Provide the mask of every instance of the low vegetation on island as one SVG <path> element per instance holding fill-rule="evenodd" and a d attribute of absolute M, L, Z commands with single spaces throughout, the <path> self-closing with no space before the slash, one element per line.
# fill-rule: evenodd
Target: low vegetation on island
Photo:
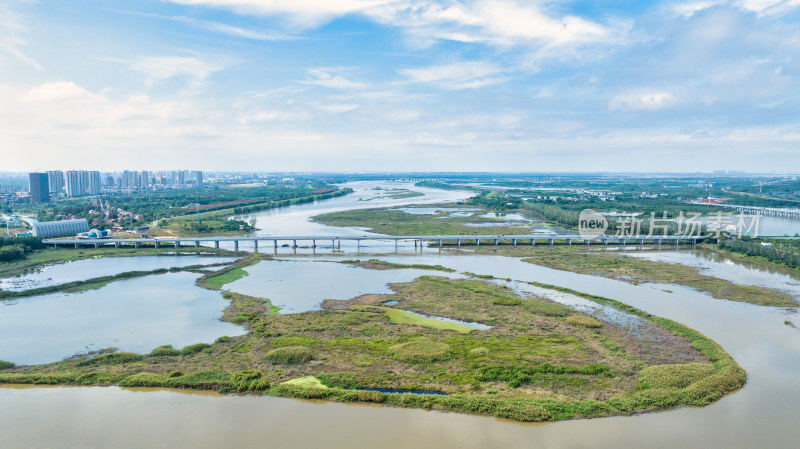
<path fill-rule="evenodd" d="M 268 300 L 223 290 L 222 296 L 230 302 L 221 319 L 246 326 L 248 333 L 237 337 L 222 337 L 212 344 L 196 344 L 183 348 L 159 347 L 147 354 L 103 351 L 45 365 L 27 366 L 0 364 L 0 383 L 14 383 L 187 388 L 427 408 L 489 415 L 519 421 L 544 421 L 634 413 L 690 405 L 705 405 L 743 386 L 745 373 L 715 342 L 682 325 L 650 315 L 609 299 L 571 292 L 654 323 L 654 334 L 646 337 L 627 335 L 624 329 L 543 298 L 518 296 L 508 287 L 480 279 L 451 279 L 439 276 L 423 276 L 412 282 L 391 285 L 393 294 L 360 296 L 346 301 L 325 300 L 323 310 L 280 315 Z M 222 289 L 262 256 L 253 256 L 199 278 L 198 284 L 206 288 Z M 446 317 L 459 322 L 444 322 L 435 318 Z M 482 324 L 483 330 L 472 328 L 470 323 Z M 379 259 L 368 263 L 385 267 Z"/>

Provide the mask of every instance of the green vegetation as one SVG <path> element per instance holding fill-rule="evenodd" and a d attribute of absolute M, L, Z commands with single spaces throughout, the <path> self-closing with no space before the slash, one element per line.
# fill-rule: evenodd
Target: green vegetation
<path fill-rule="evenodd" d="M 79 357 L 46 365 L 6 368 L 0 375 L 0 383 L 15 383 L 190 388 L 352 402 L 356 401 L 483 414 L 523 421 L 554 420 L 622 414 L 687 405 L 703 405 L 743 385 L 744 373 L 716 343 L 679 324 L 652 316 L 610 299 L 582 295 L 652 321 L 675 335 L 659 348 L 649 346 L 610 324 L 595 328 L 569 324 L 567 316 L 584 316 L 562 305 L 539 298 L 517 297 L 510 288 L 481 281 L 423 276 L 413 282 L 392 285 L 393 295 L 365 295 L 346 301 L 325 301 L 324 310 L 288 315 L 271 315 L 269 301 L 225 291 L 228 304 L 222 319 L 243 324 L 249 331 L 245 336 L 219 338 L 214 344 L 193 344 L 180 350 L 164 345 L 145 355 L 106 351 L 91 357 Z M 492 330 L 466 332 L 392 319 L 392 312 L 407 316 L 407 311 L 493 325 Z M 447 396 L 383 393 L 362 388 L 392 388 L 404 390 L 433 390 L 445 392 Z M 395 308 L 380 305 L 390 299 L 399 301 Z M 241 259 L 237 264 L 253 263 Z"/>
<path fill-rule="evenodd" d="M 624 252 L 610 251 L 589 251 L 581 246 L 538 247 L 525 245 L 526 246 L 488 247 L 481 247 L 474 250 L 479 253 L 498 254 L 495 250 L 500 249 L 499 254 L 517 257 L 524 257 L 525 262 L 560 270 L 606 277 L 636 284 L 648 282 L 684 285 L 708 293 L 715 298 L 762 305 L 786 307 L 796 306 L 798 303 L 788 293 L 764 287 L 736 284 L 730 281 L 701 274 L 697 268 L 685 265 L 646 260 L 639 258 L 626 256 Z"/>
<path fill-rule="evenodd" d="M 308 347 L 300 346 L 288 346 L 275 349 L 269 352 L 265 355 L 264 359 L 274 364 L 292 365 L 305 363 L 309 361 L 313 358 L 313 352 Z"/>
<path fill-rule="evenodd" d="M 388 317 L 390 322 L 398 324 L 406 324 L 429 327 L 444 330 L 452 330 L 458 332 L 467 333 L 476 329 L 464 324 L 457 323 L 434 319 L 421 316 L 402 310 L 390 307 L 372 306 L 357 306 L 352 306 L 352 310 L 361 310 L 376 313 L 385 313 Z"/>
<path fill-rule="evenodd" d="M 0 361 L 0 370 L 10 369 L 15 367 L 16 365 L 13 363 L 1 360 Z"/>
<path fill-rule="evenodd" d="M 509 226 L 505 224 L 503 219 L 482 217 L 486 210 L 471 211 L 469 217 L 451 216 L 444 212 L 433 214 L 410 214 L 401 210 L 387 209 L 350 210 L 319 215 L 312 218 L 316 221 L 330 226 L 345 227 L 351 227 L 356 226 L 365 228 L 370 232 L 392 235 L 449 234 L 465 234 L 469 235 L 482 234 L 519 234 L 528 232 L 528 227 L 519 225 Z M 479 227 L 466 225 L 479 223 Z M 453 207 L 452 204 L 445 207 Z"/>
<path fill-rule="evenodd" d="M 313 376 L 306 376 L 301 378 L 293 379 L 289 380 L 282 383 L 282 385 L 289 386 L 299 387 L 304 388 L 316 388 L 327 389 L 328 387 L 321 382 L 317 377 Z"/>
<path fill-rule="evenodd" d="M 33 251 L 44 247 L 41 238 L 37 237 L 4 237 L 0 237 L 0 262 L 8 262 L 18 260 L 25 259 L 27 255 Z"/>
<path fill-rule="evenodd" d="M 800 269 L 800 239 L 785 240 L 773 239 L 752 239 L 745 237 L 741 239 L 731 239 L 729 240 L 721 239 L 717 245 L 720 250 L 741 254 L 758 259 L 765 260 L 788 268 L 794 270 Z"/>
<path fill-rule="evenodd" d="M 571 324 L 583 326 L 589 328 L 598 328 L 602 326 L 602 323 L 599 321 L 590 317 L 579 315 L 571 315 L 566 318 L 567 322 Z"/>
<path fill-rule="evenodd" d="M 451 354 L 451 346 L 446 343 L 438 342 L 425 338 L 421 338 L 389 347 L 389 352 L 395 359 L 410 363 L 429 363 L 441 361 L 448 359 Z"/>
<path fill-rule="evenodd" d="M 363 262 L 357 259 L 355 260 L 343 260 L 338 263 L 354 265 L 364 268 L 371 269 L 413 269 L 430 270 L 446 272 L 455 272 L 456 270 L 439 265 L 417 264 L 405 264 L 393 263 L 376 259 L 370 259 Z"/>

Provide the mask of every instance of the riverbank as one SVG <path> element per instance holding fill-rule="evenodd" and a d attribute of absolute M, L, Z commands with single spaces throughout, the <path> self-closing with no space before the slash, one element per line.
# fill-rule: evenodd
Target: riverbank
<path fill-rule="evenodd" d="M 676 323 L 658 322 L 663 331 L 674 335 L 662 349 L 649 347 L 613 325 L 593 319 L 580 312 L 539 297 L 520 297 L 508 288 L 479 280 L 458 280 L 425 275 L 413 282 L 392 285 L 392 295 L 365 295 L 345 301 L 326 301 L 324 310 L 287 315 L 275 315 L 266 299 L 224 292 L 229 302 L 222 319 L 246 326 L 248 334 L 238 337 L 222 337 L 212 344 L 191 345 L 181 349 L 161 347 L 148 354 L 106 353 L 45 365 L 18 367 L 2 371 L 0 383 L 15 383 L 171 387 L 324 399 L 347 402 L 366 402 L 484 414 L 521 421 L 542 421 L 624 414 L 689 405 L 704 405 L 744 384 L 744 372 L 713 341 Z M 423 320 L 406 323 L 398 322 L 387 309 L 492 326 L 490 330 L 443 329 Z M 235 266 L 204 275 L 202 284 L 221 287 L 254 260 L 242 259 Z M 367 388 L 438 391 L 447 395 L 370 392 Z M 284 382 L 314 376 L 323 387 L 306 387 Z M 657 323 L 656 318 L 642 312 L 637 315 Z M 621 305 L 610 300 L 606 303 L 622 309 Z M 636 310 L 625 306 L 626 313 Z M 718 378 L 724 368 L 727 375 Z"/>
<path fill-rule="evenodd" d="M 798 306 L 799 302 L 786 292 L 764 287 L 738 284 L 727 280 L 701 274 L 698 268 L 680 264 L 647 260 L 628 256 L 622 251 L 609 251 L 581 245 L 565 246 L 531 246 L 527 245 L 507 246 L 482 245 L 465 248 L 446 247 L 445 251 L 457 253 L 467 251 L 472 254 L 488 254 L 522 258 L 525 262 L 564 271 L 610 278 L 634 284 L 647 283 L 659 283 L 684 285 L 709 294 L 715 298 L 767 306 L 788 307 Z M 714 251 L 713 246 L 707 245 L 706 250 Z M 769 262 L 762 261 L 758 263 L 762 267 Z M 779 270 L 784 268 L 776 266 Z"/>

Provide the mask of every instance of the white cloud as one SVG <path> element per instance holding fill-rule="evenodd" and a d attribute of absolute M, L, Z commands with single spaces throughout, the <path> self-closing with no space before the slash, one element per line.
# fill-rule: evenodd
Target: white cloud
<path fill-rule="evenodd" d="M 309 76 L 303 83 L 306 84 L 319 86 L 333 89 L 350 90 L 362 89 L 367 86 L 363 83 L 351 80 L 344 77 L 342 73 L 352 71 L 348 68 L 324 67 L 306 69 Z"/>
<path fill-rule="evenodd" d="M 189 77 L 189 88 L 200 88 L 211 74 L 225 69 L 229 61 L 213 60 L 196 56 L 142 56 L 133 58 L 107 58 L 103 60 L 125 64 L 131 70 L 143 74 L 145 78 L 145 82 L 149 85 L 175 77 L 184 76 Z"/>
<path fill-rule="evenodd" d="M 23 49 L 27 44 L 26 40 L 23 36 L 28 29 L 22 16 L 12 9 L 9 4 L 0 3 L 0 52 L 5 53 L 28 64 L 39 71 L 42 67 L 33 59 L 26 54 Z"/>
<path fill-rule="evenodd" d="M 301 28 L 309 28 L 321 25 L 334 18 L 362 12 L 383 5 L 394 3 L 394 0 L 168 0 L 175 3 L 199 6 L 205 6 L 229 9 L 241 14 L 270 15 L 277 15 L 284 16 L 293 26 Z"/>
<path fill-rule="evenodd" d="M 413 82 L 430 83 L 444 89 L 453 90 L 471 89 L 483 87 L 505 81 L 506 78 L 499 76 L 502 70 L 489 62 L 469 61 L 418 68 L 401 69 L 399 73 L 406 76 Z"/>
<path fill-rule="evenodd" d="M 669 92 L 655 90 L 653 91 L 640 91 L 627 93 L 619 95 L 610 100 L 608 107 L 612 110 L 622 109 L 635 110 L 655 110 L 662 109 L 673 106 L 677 103 L 677 98 Z"/>

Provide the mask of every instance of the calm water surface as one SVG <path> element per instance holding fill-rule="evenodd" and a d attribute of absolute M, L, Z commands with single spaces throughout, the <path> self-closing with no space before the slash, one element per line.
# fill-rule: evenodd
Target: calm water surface
<path fill-rule="evenodd" d="M 48 266 L 31 273 L 10 278 L 0 279 L 0 289 L 16 291 L 55 285 L 98 277 L 112 275 L 130 271 L 150 271 L 162 268 L 182 267 L 193 265 L 206 265 L 230 262 L 236 259 L 210 256 L 159 255 L 155 256 L 141 256 L 89 259 L 70 262 Z"/>
<path fill-rule="evenodd" d="M 160 345 L 171 344 L 178 348 L 198 342 L 210 343 L 222 335 L 242 335 L 244 328 L 218 320 L 227 304 L 219 292 L 199 288 L 193 284 L 199 275 L 192 273 L 169 273 L 115 282 L 96 290 L 70 294 L 62 293 L 4 301 L 0 301 L 0 359 L 20 364 L 49 363 L 79 353 L 111 347 L 126 351 L 145 353 Z"/>

